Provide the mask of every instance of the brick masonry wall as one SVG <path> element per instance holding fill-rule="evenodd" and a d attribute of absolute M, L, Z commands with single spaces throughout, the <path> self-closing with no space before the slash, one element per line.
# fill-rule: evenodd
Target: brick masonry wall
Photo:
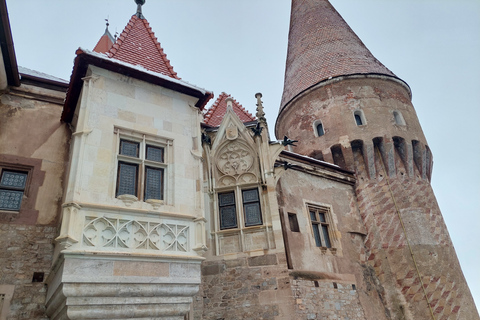
<path fill-rule="evenodd" d="M 290 279 L 284 256 L 271 254 L 256 257 L 204 262 L 202 266 L 202 282 L 199 293 L 194 299 L 194 319 L 253 319 L 292 319 L 294 309 Z"/>
<path fill-rule="evenodd" d="M 296 315 L 296 319 L 337 319 L 364 320 L 365 316 L 362 308 L 360 304 L 357 292 L 351 284 L 347 284 L 328 282 L 304 280 L 292 280 L 292 289 L 296 304 L 295 309 Z"/>
<path fill-rule="evenodd" d="M 44 272 L 46 278 L 51 266 L 53 251 L 53 240 L 57 233 L 57 228 L 50 226 L 41 226 L 23 225 L 5 224 L 0 226 L 0 285 L 16 285 L 10 305 L 10 311 L 6 320 L 28 319 L 33 320 L 48 320 L 45 312 L 46 285 L 42 282 L 32 282 L 34 272 Z"/>
<path fill-rule="evenodd" d="M 376 156 L 375 163 L 377 175 L 373 180 L 368 178 L 361 155 L 355 153 L 356 172 L 360 180 L 356 190 L 359 208 L 368 233 L 365 244 L 368 249 L 366 253 L 367 261 L 374 269 L 386 291 L 387 305 L 393 319 L 431 319 L 430 313 L 418 274 L 407 244 L 407 238 L 412 248 L 431 308 L 436 320 L 459 319 L 479 319 L 460 267 L 446 227 L 432 189 L 427 179 L 422 179 L 415 166 L 415 177 L 409 177 L 398 155 L 395 155 L 397 175 L 386 179 L 382 164 Z M 396 207 L 397 206 L 405 228 L 404 232 Z"/>

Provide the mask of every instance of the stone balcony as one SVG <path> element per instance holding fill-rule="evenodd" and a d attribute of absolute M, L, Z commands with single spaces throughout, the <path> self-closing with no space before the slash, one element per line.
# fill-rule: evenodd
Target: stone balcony
<path fill-rule="evenodd" d="M 63 206 L 63 218 L 60 236 L 56 240 L 56 250 L 53 269 L 47 280 L 48 285 L 47 300 L 47 313 L 52 320 L 67 319 L 184 319 L 184 315 L 189 312 L 192 298 L 198 291 L 201 278 L 200 263 L 204 259 L 197 254 L 199 245 L 193 233 L 195 229 L 196 218 L 185 215 L 173 216 L 156 213 L 119 211 L 112 208 L 96 208 L 71 203 Z"/>

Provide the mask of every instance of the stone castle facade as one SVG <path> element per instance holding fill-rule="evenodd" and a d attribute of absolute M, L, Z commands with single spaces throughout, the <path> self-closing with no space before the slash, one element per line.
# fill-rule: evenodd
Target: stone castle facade
<path fill-rule="evenodd" d="M 17 66 L 5 4 L 2 0 L 2 56 L 0 112 L 0 299 L 0 319 L 271 319 L 480 319 L 430 185 L 433 158 L 414 110 L 409 86 L 374 58 L 327 0 L 293 0 L 283 98 L 274 131 L 279 141 L 271 139 L 260 94 L 256 94 L 257 108 L 254 116 L 224 92 L 207 108 L 213 93 L 179 79 L 142 13 L 142 1 L 136 1 L 139 7 L 117 40 L 107 30 L 93 51 L 78 48 L 71 78 L 69 82 Z"/>

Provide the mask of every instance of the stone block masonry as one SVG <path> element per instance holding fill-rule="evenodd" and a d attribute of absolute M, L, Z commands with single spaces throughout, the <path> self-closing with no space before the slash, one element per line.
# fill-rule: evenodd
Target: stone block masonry
<path fill-rule="evenodd" d="M 47 320 L 45 313 L 46 287 L 41 278 L 37 278 L 33 283 L 33 277 L 34 273 L 44 273 L 44 280 L 50 269 L 53 252 L 53 246 L 52 242 L 57 233 L 57 228 L 49 226 L 15 225 L 11 224 L 0 225 L 0 287 L 5 287 L 14 286 L 13 296 L 10 302 L 10 310 L 7 317 L 8 320 L 17 320 L 21 319 L 38 320 Z"/>
<path fill-rule="evenodd" d="M 295 300 L 295 305 L 296 319 L 339 319 L 364 320 L 365 316 L 359 301 L 357 292 L 352 284 L 319 281 L 301 280 L 292 280 L 292 290 Z"/>
<path fill-rule="evenodd" d="M 202 269 L 202 284 L 199 292 L 194 299 L 194 319 L 285 319 L 294 319 L 294 307 L 290 279 L 284 257 L 280 257 L 272 254 L 256 257 L 204 262 Z"/>

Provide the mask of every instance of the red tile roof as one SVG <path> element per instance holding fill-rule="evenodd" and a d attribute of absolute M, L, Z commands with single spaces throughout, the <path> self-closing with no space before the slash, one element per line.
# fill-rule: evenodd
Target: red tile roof
<path fill-rule="evenodd" d="M 222 92 L 215 102 L 208 110 L 204 117 L 205 124 L 216 127 L 220 125 L 224 117 L 227 110 L 227 103 L 226 98 L 233 98 L 224 92 Z M 240 103 L 233 99 L 232 104 L 232 109 L 242 122 L 249 122 L 255 120 L 254 116 L 247 111 Z"/>
<path fill-rule="evenodd" d="M 137 15 L 133 15 L 123 31 L 118 38 L 116 42 L 109 51 L 108 56 L 133 65 L 139 65 L 148 70 L 163 74 L 176 79 L 180 79 L 174 71 L 161 46 L 154 34 L 147 20 L 137 17 Z"/>
<path fill-rule="evenodd" d="M 108 30 L 108 28 L 106 28 L 104 33 L 97 43 L 93 50 L 95 52 L 102 53 L 106 53 L 110 50 L 114 43 L 114 39 Z"/>
<path fill-rule="evenodd" d="M 281 110 L 296 96 L 310 87 L 330 78 L 346 75 L 359 74 L 379 74 L 396 77 L 393 73 L 377 60 L 329 2 L 325 0 L 293 0 L 292 5 L 284 88 L 281 104 Z"/>

